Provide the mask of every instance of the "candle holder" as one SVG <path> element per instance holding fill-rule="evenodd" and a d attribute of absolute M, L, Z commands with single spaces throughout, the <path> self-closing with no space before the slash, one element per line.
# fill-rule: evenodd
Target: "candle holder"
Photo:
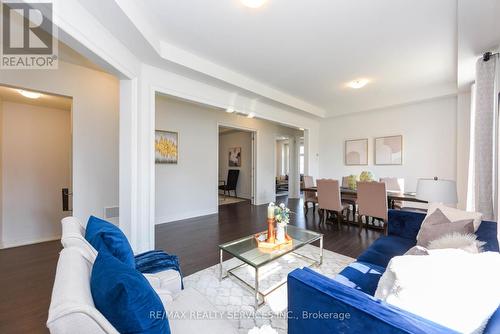
<path fill-rule="evenodd" d="M 274 226 L 275 220 L 274 218 L 268 218 L 267 220 L 268 226 L 267 235 L 268 237 L 266 241 L 269 243 L 274 243 L 275 241 L 275 230 Z"/>

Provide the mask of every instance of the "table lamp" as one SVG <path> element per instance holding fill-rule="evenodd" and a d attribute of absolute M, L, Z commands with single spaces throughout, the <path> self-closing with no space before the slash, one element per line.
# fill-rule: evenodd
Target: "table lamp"
<path fill-rule="evenodd" d="M 458 200 L 457 193 L 456 182 L 451 180 L 438 179 L 438 177 L 435 177 L 431 179 L 424 178 L 418 179 L 417 189 L 416 194 L 416 198 L 427 201 L 430 203 L 439 203 L 451 205 L 456 206 Z"/>

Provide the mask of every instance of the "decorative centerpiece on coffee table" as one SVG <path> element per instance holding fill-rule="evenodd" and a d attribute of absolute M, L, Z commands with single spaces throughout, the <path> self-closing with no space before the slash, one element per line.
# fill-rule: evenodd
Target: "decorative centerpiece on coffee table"
<path fill-rule="evenodd" d="M 268 227 L 267 231 L 256 234 L 255 239 L 259 248 L 271 249 L 273 250 L 282 248 L 292 243 L 292 238 L 286 234 L 286 226 L 289 222 L 289 216 L 290 210 L 282 203 L 278 206 L 271 202 L 268 207 L 268 212 L 267 219 Z"/>
<path fill-rule="evenodd" d="M 276 234 L 275 236 L 276 240 L 278 243 L 282 243 L 286 241 L 286 227 L 289 223 L 289 219 L 290 209 L 286 207 L 284 203 L 281 203 L 275 210 L 275 217 L 277 228 Z"/>

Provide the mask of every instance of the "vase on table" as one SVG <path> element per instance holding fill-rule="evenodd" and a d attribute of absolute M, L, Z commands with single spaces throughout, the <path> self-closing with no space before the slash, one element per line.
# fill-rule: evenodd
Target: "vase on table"
<path fill-rule="evenodd" d="M 276 234 L 276 241 L 280 243 L 286 242 L 285 241 L 286 239 L 285 234 L 286 236 L 285 226 L 286 228 L 286 223 L 277 223 Z"/>

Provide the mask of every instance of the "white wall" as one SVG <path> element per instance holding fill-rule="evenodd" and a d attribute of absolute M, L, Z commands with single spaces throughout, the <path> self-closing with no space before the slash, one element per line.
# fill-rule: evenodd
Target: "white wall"
<path fill-rule="evenodd" d="M 156 224 L 163 223 L 208 214 L 216 213 L 218 209 L 218 150 L 217 146 L 218 136 L 218 125 L 240 127 L 256 131 L 256 204 L 262 204 L 274 201 L 275 189 L 275 156 L 274 158 L 276 136 L 301 136 L 299 131 L 270 122 L 257 119 L 251 119 L 222 111 L 191 103 L 172 99 L 159 95 L 156 99 L 156 128 L 166 130 L 179 132 L 179 163 L 175 165 L 156 164 L 155 168 L 156 198 Z"/>
<path fill-rule="evenodd" d="M 2 152 L 2 199 L 3 209 L 1 213 L 3 224 L 2 242 L 4 247 L 8 247 L 37 242 L 56 239 L 60 237 L 61 231 L 60 219 L 69 214 L 62 211 L 61 189 L 70 187 L 71 116 L 70 111 L 9 102 L 3 102 Z"/>
<path fill-rule="evenodd" d="M 286 106 L 278 105 L 248 94 L 235 87 L 203 80 L 195 76 L 191 77 L 186 74 L 177 73 L 148 65 L 142 63 L 140 77 L 135 80 L 121 80 L 120 132 L 123 136 L 120 145 L 120 166 L 121 170 L 120 185 L 121 220 L 120 225 L 126 232 L 136 253 L 154 248 L 156 216 L 155 199 L 156 194 L 155 189 L 154 139 L 156 103 L 155 92 L 164 94 L 222 109 L 230 106 L 241 112 L 256 112 L 256 117 L 308 130 L 306 145 L 310 153 L 308 157 L 309 174 L 317 176 L 319 164 L 319 119 L 307 117 Z M 267 171 L 274 183 L 274 166 Z M 298 179 L 293 192 L 298 194 Z M 271 197 L 274 192 L 265 195 Z"/>
<path fill-rule="evenodd" d="M 469 163 L 470 133 L 470 128 L 471 96 L 470 92 L 464 92 L 457 95 L 457 178 L 458 208 L 466 209 L 467 198 L 468 168 Z"/>
<path fill-rule="evenodd" d="M 438 176 L 442 178 L 455 180 L 457 175 L 457 97 L 447 97 L 439 99 L 374 111 L 360 113 L 329 119 L 321 123 L 320 136 L 320 177 L 340 178 L 350 174 L 358 174 L 364 170 L 369 170 L 377 177 L 401 177 L 405 179 L 405 191 L 416 191 L 417 178 Z M 403 135 L 403 166 L 374 166 L 374 137 Z M 344 140 L 359 138 L 369 138 L 369 166 L 344 166 Z"/>
<path fill-rule="evenodd" d="M 72 164 L 73 172 L 73 214 L 85 222 L 91 214 L 102 217 L 105 207 L 118 205 L 118 156 L 119 96 L 119 83 L 116 78 L 105 73 L 66 63 L 60 61 L 58 70 L 15 71 L 7 70 L 0 70 L 0 84 L 4 84 L 66 96 L 73 98 L 72 114 L 73 156 Z"/>
<path fill-rule="evenodd" d="M 242 198 L 251 199 L 252 191 L 252 180 L 251 176 L 252 164 L 252 136 L 251 132 L 241 131 L 236 132 L 224 133 L 219 134 L 219 180 L 227 180 L 228 170 L 231 169 L 235 169 L 240 170 L 236 190 L 237 196 Z M 241 147 L 241 167 L 229 167 L 228 160 L 228 156 L 229 148 Z"/>

